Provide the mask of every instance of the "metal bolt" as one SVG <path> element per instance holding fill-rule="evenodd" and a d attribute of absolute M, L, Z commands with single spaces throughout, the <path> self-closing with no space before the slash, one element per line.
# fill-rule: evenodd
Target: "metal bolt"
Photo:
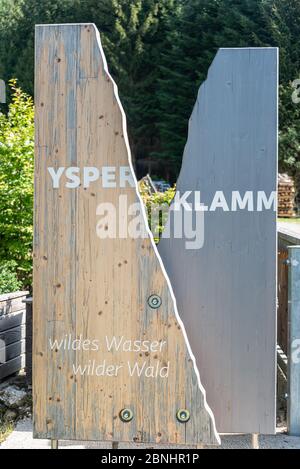
<path fill-rule="evenodd" d="M 177 420 L 181 423 L 185 423 L 189 421 L 190 417 L 190 412 L 186 409 L 179 409 L 176 414 L 176 416 Z"/>
<path fill-rule="evenodd" d="M 161 297 L 155 294 L 152 294 L 148 299 L 148 304 L 151 308 L 156 309 L 160 307 L 162 303 Z"/>
<path fill-rule="evenodd" d="M 120 418 L 123 422 L 130 422 L 133 418 L 133 411 L 132 413 L 131 409 L 125 408 L 121 410 L 119 414 Z"/>

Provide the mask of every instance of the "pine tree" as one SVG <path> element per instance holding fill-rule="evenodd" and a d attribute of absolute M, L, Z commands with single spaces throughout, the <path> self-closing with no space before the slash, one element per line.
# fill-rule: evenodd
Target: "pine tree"
<path fill-rule="evenodd" d="M 157 114 L 157 125 L 159 130 L 161 149 L 155 153 L 156 157 L 162 160 L 164 166 L 175 167 L 174 178 L 180 167 L 183 150 L 187 135 L 187 125 L 196 97 L 199 86 L 205 79 L 209 67 L 219 47 L 245 47 L 270 45 L 271 37 L 267 29 L 267 24 L 261 0 L 189 0 L 181 2 L 181 6 L 176 17 L 173 17 L 170 27 L 169 44 L 163 58 L 161 69 L 161 76 L 157 93 L 159 102 L 159 106 Z"/>
<path fill-rule="evenodd" d="M 54 0 L 43 0 L 39 2 L 32 0 L 2 0 L 2 5 L 3 11 L 0 26 L 0 75 L 7 81 L 14 77 L 18 78 L 18 82 L 25 91 L 33 95 L 33 77 L 34 55 L 34 28 L 35 24 L 44 23 L 57 23 L 66 21 L 65 11 L 69 8 L 72 0 L 64 0 L 60 1 Z"/>
<path fill-rule="evenodd" d="M 293 102 L 292 95 L 295 89 L 292 85 L 295 79 L 300 79 L 300 2 L 292 0 L 273 0 L 265 3 L 265 10 L 271 32 L 275 43 L 280 49 L 280 78 L 279 99 L 280 97 L 279 116 L 280 129 L 279 136 L 279 167 L 280 171 L 287 172 L 295 177 L 298 191 L 298 199 L 300 195 L 300 102 Z"/>
<path fill-rule="evenodd" d="M 0 27 L 0 77 L 7 80 L 12 77 L 17 77 L 20 85 L 25 91 L 33 95 L 34 33 L 34 25 L 42 23 L 87 22 L 94 22 L 100 31 L 104 49 L 106 54 L 110 70 L 118 85 L 121 98 L 126 112 L 133 156 L 137 159 L 146 157 L 157 145 L 157 131 L 155 127 L 155 112 L 157 105 L 155 90 L 156 82 L 159 71 L 160 55 L 165 46 L 166 30 L 165 26 L 166 18 L 172 14 L 175 0 L 100 0 L 43 0 L 38 2 L 34 0 L 2 0 L 3 15 L 7 20 Z M 14 5 L 14 11 L 10 8 Z"/>
<path fill-rule="evenodd" d="M 140 162 L 150 160 L 154 161 L 153 172 L 176 180 L 187 135 L 187 125 L 199 86 L 204 79 L 218 47 L 280 46 L 280 169 L 295 174 L 300 170 L 300 105 L 292 102 L 291 97 L 293 90 L 291 82 L 300 76 L 300 2 L 293 0 L 86 0 L 0 0 L 0 77 L 7 81 L 12 77 L 17 77 L 19 85 L 33 96 L 34 25 L 38 23 L 94 22 L 100 31 L 110 70 L 118 85 L 120 96 L 126 112 L 132 151 L 140 177 L 145 170 Z"/>
<path fill-rule="evenodd" d="M 99 28 L 103 34 L 103 44 L 109 61 L 111 72 L 117 82 L 122 100 L 127 116 L 131 147 L 132 152 L 138 168 L 139 160 L 146 158 L 157 146 L 157 130 L 155 126 L 156 110 L 158 105 L 156 93 L 157 78 L 160 72 L 159 65 L 161 55 L 165 47 L 167 34 L 166 23 L 174 8 L 175 0 L 136 0 L 132 1 L 124 0 L 112 0 L 109 12 L 113 11 L 113 22 L 108 29 Z"/>

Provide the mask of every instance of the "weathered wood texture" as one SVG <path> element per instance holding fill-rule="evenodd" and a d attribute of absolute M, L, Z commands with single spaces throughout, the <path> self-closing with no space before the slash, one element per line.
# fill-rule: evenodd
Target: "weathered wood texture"
<path fill-rule="evenodd" d="M 96 236 L 96 209 L 100 202 L 110 202 L 118 209 L 120 195 L 127 196 L 128 205 L 136 202 L 141 207 L 136 184 L 132 187 L 103 188 L 99 180 L 87 188 L 81 186 L 71 190 L 62 185 L 54 190 L 46 167 L 73 166 L 82 167 L 125 166 L 131 166 L 125 119 L 118 97 L 116 86 L 108 73 L 97 30 L 93 24 L 76 25 L 41 25 L 36 28 L 35 92 L 36 116 L 34 275 L 34 315 L 33 360 L 34 436 L 40 438 L 179 443 L 185 444 L 218 443 L 212 415 L 206 404 L 198 373 L 184 337 L 185 332 L 175 309 L 173 296 L 153 243 L 148 234 L 146 239 L 115 238 L 101 239 Z M 159 353 L 145 353 L 109 351 L 103 345 L 106 336 L 148 340 L 167 341 L 167 346 Z M 61 339 L 68 334 L 75 338 L 100 339 L 101 351 L 56 349 L 50 351 L 49 340 Z M 129 377 L 125 372 L 127 362 L 151 365 L 171 363 L 168 378 Z M 118 376 L 74 375 L 73 364 L 87 364 L 88 360 L 123 366 Z M 175 419 L 178 408 L 187 408 L 191 413 L 191 418 L 185 425 Z M 157 309 L 151 309 L 147 304 L 148 297 L 154 293 L 160 295 L 163 304 Z M 130 423 L 120 421 L 119 413 L 124 408 L 130 408 L 135 416 Z"/>
<path fill-rule="evenodd" d="M 2 80 L 0 80 L 0 103 L 5 103 L 6 101 L 6 97 L 5 82 Z"/>
<path fill-rule="evenodd" d="M 25 368 L 26 358 L 25 359 L 25 354 L 21 354 L 16 357 L 8 361 L 0 366 L 0 380 L 3 380 L 9 376 L 16 373 Z"/>
<path fill-rule="evenodd" d="M 2 332 L 0 332 L 0 339 L 4 341 L 6 345 L 9 345 L 15 342 L 19 342 L 21 340 L 25 339 L 26 335 L 26 327 L 24 323 L 23 325 L 12 328 Z"/>
<path fill-rule="evenodd" d="M 286 174 L 278 174 L 278 217 L 286 217 L 290 218 L 295 216 L 295 200 L 296 192 L 295 183 L 292 177 Z"/>
<path fill-rule="evenodd" d="M 24 301 L 26 308 L 26 364 L 25 368 L 26 372 L 26 380 L 28 385 L 32 386 L 32 346 L 33 324 L 33 307 L 32 309 L 33 304 L 32 297 L 27 297 Z"/>
<path fill-rule="evenodd" d="M 158 248 L 175 292 L 179 312 L 182 316 L 208 398 L 208 402 L 214 413 L 218 432 L 273 433 L 275 429 L 276 278 L 276 214 L 274 210 L 253 211 L 241 210 L 227 212 L 218 208 L 204 213 L 204 245 L 200 250 L 186 250 L 185 239 L 174 239 L 170 219 L 166 229 L 171 228 L 171 239 L 161 239 Z M 276 191 L 277 165 L 277 49 L 273 48 L 245 49 L 220 49 L 209 70 L 207 80 L 201 85 L 196 103 L 189 123 L 189 131 L 176 191 L 182 194 L 186 191 L 201 191 L 201 202 L 209 206 L 216 192 L 222 191 L 231 208 L 232 191 L 239 191 L 243 198 L 245 191 L 253 191 L 254 203 L 256 208 L 257 191 L 264 191 L 268 197 L 272 191 Z"/>
<path fill-rule="evenodd" d="M 19 291 L 11 293 L 0 295 L 0 318 L 11 313 L 24 310 L 25 306 L 23 302 L 26 297 L 28 293 L 27 291 Z"/>
<path fill-rule="evenodd" d="M 25 365 L 25 351 L 26 335 L 25 331 L 26 315 L 24 300 L 29 292 L 23 291 L 0 295 L 0 380 L 1 380 L 12 374 L 21 370 Z"/>
<path fill-rule="evenodd" d="M 300 237 L 297 233 L 292 231 L 292 226 L 290 231 L 279 223 L 278 226 L 278 280 L 277 284 L 278 290 L 278 300 L 277 323 L 277 342 L 285 354 L 288 355 L 288 280 L 288 276 L 289 272 L 287 260 L 288 260 L 288 247 L 291 246 L 300 245 Z"/>
<path fill-rule="evenodd" d="M 299 415 L 299 365 L 297 361 L 299 345 L 297 341 L 299 338 L 299 318 L 297 296 L 297 290 L 298 286 L 297 277 L 299 273 L 297 256 L 299 258 L 299 248 L 295 247 L 300 245 L 300 236 L 297 230 L 293 230 L 293 224 L 288 228 L 285 223 L 278 222 L 278 303 L 277 326 L 277 339 L 278 345 L 277 360 L 278 366 L 282 371 L 280 376 L 284 374 L 287 379 L 286 385 L 283 379 L 278 379 L 277 386 L 277 402 L 283 409 L 287 404 L 288 424 L 288 431 L 294 435 L 299 435 L 300 424 Z M 296 360 L 292 360 L 293 352 L 296 356 Z M 279 398 L 284 395 L 284 399 Z M 286 394 L 288 398 L 286 401 Z"/>
<path fill-rule="evenodd" d="M 278 280 L 277 284 L 278 296 L 277 324 L 277 342 L 286 355 L 287 354 L 288 348 L 288 267 L 287 263 L 288 255 L 287 246 L 281 241 L 279 233 L 278 244 Z"/>

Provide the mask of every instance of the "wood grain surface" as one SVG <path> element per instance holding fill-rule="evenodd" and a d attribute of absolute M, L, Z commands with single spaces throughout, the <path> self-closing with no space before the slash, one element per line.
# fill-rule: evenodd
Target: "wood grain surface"
<path fill-rule="evenodd" d="M 26 334 L 25 330 L 26 326 L 26 309 L 24 301 L 28 293 L 27 291 L 18 291 L 12 293 L 0 295 L 0 380 L 3 380 L 14 373 L 19 372 L 25 365 L 25 354 Z"/>
<path fill-rule="evenodd" d="M 202 247 L 195 249 L 186 248 L 186 237 L 176 240 L 172 225 L 173 211 L 165 230 L 171 230 L 171 237 L 162 239 L 158 248 L 176 294 L 178 309 L 183 319 L 208 398 L 208 402 L 214 413 L 218 431 L 222 433 L 275 433 L 276 332 L 276 208 L 258 210 L 259 191 L 263 191 L 268 199 L 273 194 L 276 201 L 277 161 L 277 100 L 278 68 L 276 48 L 248 48 L 244 49 L 220 49 L 210 67 L 206 81 L 202 84 L 190 119 L 187 143 L 184 152 L 182 166 L 176 187 L 177 193 L 193 192 L 188 199 L 195 219 L 196 206 L 192 195 L 199 190 L 201 201 L 209 209 L 204 212 L 204 242 Z M 243 199 L 248 190 L 253 198 L 253 207 L 232 209 L 233 192 L 237 191 Z M 218 207 L 212 210 L 212 203 L 218 191 L 222 193 L 229 210 Z"/>
<path fill-rule="evenodd" d="M 36 111 L 34 282 L 33 394 L 34 400 L 34 436 L 40 438 L 173 443 L 186 444 L 218 444 L 219 438 L 215 430 L 213 416 L 206 403 L 205 396 L 175 303 L 173 294 L 154 244 L 147 231 L 144 216 L 142 220 L 146 234 L 145 238 L 120 237 L 101 239 L 96 235 L 97 208 L 100 203 L 111 203 L 118 209 L 120 195 L 127 196 L 129 204 L 135 203 L 141 209 L 141 203 L 132 169 L 124 114 L 119 100 L 116 86 L 108 73 L 98 31 L 93 24 L 41 25 L 36 27 L 35 93 Z M 129 167 L 132 174 L 133 186 L 111 188 L 103 187 L 100 180 L 94 182 L 88 187 L 66 188 L 64 183 L 54 189 L 48 167 L 98 167 L 103 177 L 103 167 L 115 167 L 118 175 L 120 167 Z M 158 352 L 108 350 L 105 343 L 107 337 L 123 338 L 127 340 L 146 340 L 164 345 Z M 117 376 L 75 375 L 73 367 L 93 361 L 121 367 Z M 50 349 L 49 342 L 67 337 L 82 339 L 99 340 L 100 350 L 71 350 L 61 347 Z M 128 376 L 128 363 L 142 365 L 156 369 L 169 365 L 168 377 Z M 190 411 L 190 420 L 184 424 L 176 420 L 176 413 L 181 407 Z M 146 302 L 153 293 L 160 296 L 163 304 L 155 310 Z M 127 407 L 134 413 L 131 422 L 120 421 L 119 412 Z M 121 211 L 121 223 L 125 223 L 125 213 Z"/>

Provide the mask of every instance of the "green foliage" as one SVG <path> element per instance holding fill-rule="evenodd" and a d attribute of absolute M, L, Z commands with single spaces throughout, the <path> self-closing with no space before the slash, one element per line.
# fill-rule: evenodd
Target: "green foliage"
<path fill-rule="evenodd" d="M 294 90 L 290 83 L 280 85 L 279 94 L 282 123 L 279 135 L 279 144 L 280 166 L 281 172 L 286 172 L 294 176 L 299 191 L 300 184 L 300 103 L 296 104 L 292 102 L 291 96 Z"/>
<path fill-rule="evenodd" d="M 167 32 L 166 21 L 172 14 L 176 0 L 108 0 L 45 0 L 38 2 L 34 0 L 0 0 L 0 12 L 2 16 L 0 23 L 0 77 L 7 80 L 12 76 L 16 76 L 22 88 L 33 96 L 34 33 L 34 25 L 44 23 L 73 23 L 94 22 L 101 33 L 101 38 L 111 73 L 116 80 L 127 117 L 132 154 L 135 159 L 147 156 L 156 148 L 158 137 L 155 125 L 156 111 L 158 104 L 155 92 L 156 81 L 159 73 L 160 54 L 164 50 Z"/>
<path fill-rule="evenodd" d="M 14 261 L 5 261 L 0 263 L 0 294 L 10 293 L 16 291 L 21 287 L 21 283 L 18 279 L 17 274 L 17 263 Z"/>
<path fill-rule="evenodd" d="M 157 90 L 159 105 L 157 113 L 157 126 L 159 130 L 161 148 L 154 156 L 162 159 L 164 165 L 171 163 L 178 173 L 187 136 L 188 120 L 195 102 L 199 86 L 206 78 L 208 69 L 219 47 L 242 47 L 270 45 L 271 39 L 267 28 L 268 24 L 263 9 L 263 2 L 259 0 L 189 0 L 182 2 L 182 6 L 170 20 L 170 33 L 168 37 L 169 43 L 162 57 L 161 66 L 161 76 Z"/>
<path fill-rule="evenodd" d="M 300 76 L 300 2 L 293 0 L 100 0 L 41 0 L 0 0 L 0 77 L 7 80 L 13 76 L 17 77 L 22 88 L 33 96 L 34 25 L 39 23 L 94 22 L 99 29 L 111 72 L 118 85 L 122 102 L 127 115 L 131 148 L 139 177 L 144 172 L 145 164 L 149 161 L 149 168 L 161 177 L 174 181 L 177 177 L 187 136 L 187 125 L 200 83 L 205 80 L 210 63 L 219 47 L 280 46 L 280 170 L 289 172 L 298 177 L 300 160 L 299 113 L 300 104 L 296 105 L 291 101 L 291 82 Z"/>
<path fill-rule="evenodd" d="M 158 192 L 149 194 L 147 189 L 141 181 L 139 187 L 139 191 L 142 199 L 144 203 L 148 220 L 148 223 L 151 228 L 152 233 L 154 237 L 154 240 L 157 244 L 163 232 L 165 225 L 167 221 L 169 211 L 169 207 L 175 195 L 176 189 L 175 185 L 171 188 L 164 192 Z"/>
<path fill-rule="evenodd" d="M 293 103 L 291 98 L 294 90 L 292 83 L 295 79 L 300 78 L 300 2 L 291 0 L 275 0 L 267 2 L 265 7 L 270 29 L 275 42 L 280 48 L 280 63 L 279 116 L 280 129 L 279 136 L 279 169 L 283 172 L 287 172 L 295 177 L 298 193 L 300 188 L 300 104 Z"/>
<path fill-rule="evenodd" d="M 155 92 L 158 77 L 160 73 L 159 65 L 162 52 L 166 46 L 167 28 L 167 21 L 174 9 L 175 0 L 125 0 L 117 1 L 107 2 L 106 18 L 110 18 L 109 27 L 105 26 L 103 19 L 99 13 L 95 21 L 102 33 L 104 50 L 107 55 L 110 68 L 113 75 L 116 79 L 119 88 L 120 94 L 127 116 L 131 148 L 135 161 L 149 155 L 157 146 L 158 137 L 156 126 L 156 111 L 159 103 Z"/>
<path fill-rule="evenodd" d="M 10 80 L 12 98 L 7 114 L 0 113 L 0 235 L 0 260 L 13 260 L 17 262 L 18 270 L 18 275 L 25 283 L 30 282 L 31 264 L 33 203 L 34 121 L 34 112 L 32 99 L 18 88 L 15 80 Z"/>

